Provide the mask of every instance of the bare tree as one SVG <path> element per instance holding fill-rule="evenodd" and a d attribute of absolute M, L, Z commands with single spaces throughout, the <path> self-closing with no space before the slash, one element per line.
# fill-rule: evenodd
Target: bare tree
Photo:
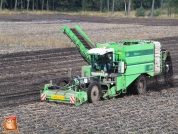
<path fill-rule="evenodd" d="M 159 5 L 161 5 L 161 9 L 163 9 L 163 1 L 165 0 L 161 0 L 161 4 Z"/>
<path fill-rule="evenodd" d="M 85 9 L 85 0 L 83 0 L 82 3 L 82 11 L 86 10 Z"/>
<path fill-rule="evenodd" d="M 22 5 L 21 5 L 23 8 L 23 10 L 26 6 L 26 0 L 22 0 Z"/>
<path fill-rule="evenodd" d="M 43 12 L 44 1 L 45 0 L 42 0 L 42 10 Z"/>
<path fill-rule="evenodd" d="M 100 12 L 102 12 L 102 0 L 100 0 Z"/>
<path fill-rule="evenodd" d="M 10 5 L 10 9 L 12 9 L 12 0 L 11 0 Z"/>
<path fill-rule="evenodd" d="M 23 0 L 21 0 L 21 4 L 20 2 L 21 6 L 21 10 L 23 10 Z"/>
<path fill-rule="evenodd" d="M 48 0 L 47 1 L 47 12 L 49 9 L 49 4 Z"/>
<path fill-rule="evenodd" d="M 15 5 L 14 9 L 17 10 L 17 0 L 15 0 Z"/>
<path fill-rule="evenodd" d="M 28 13 L 29 5 L 29 1 L 31 0 L 27 0 L 27 11 Z"/>
<path fill-rule="evenodd" d="M 150 17 L 153 18 L 154 14 L 154 6 L 155 0 L 152 0 L 152 4 L 151 15 Z"/>
<path fill-rule="evenodd" d="M 38 0 L 36 0 L 36 10 L 38 10 Z"/>
<path fill-rule="evenodd" d="M 107 5 L 108 11 L 109 13 L 109 0 L 107 0 Z"/>
<path fill-rule="evenodd" d="M 116 0 L 113 0 L 112 9 L 112 15 L 114 13 L 115 1 Z"/>
<path fill-rule="evenodd" d="M 125 5 L 125 15 L 127 12 L 127 5 L 126 1 L 124 1 Z"/>
<path fill-rule="evenodd" d="M 0 12 L 2 9 L 3 0 L 0 0 Z"/>
<path fill-rule="evenodd" d="M 34 12 L 34 0 L 32 0 L 32 9 Z"/>
<path fill-rule="evenodd" d="M 53 1 L 53 12 L 54 10 L 54 0 Z"/>
<path fill-rule="evenodd" d="M 168 17 L 171 17 L 171 0 L 169 0 L 168 3 Z"/>
<path fill-rule="evenodd" d="M 132 0 L 129 0 L 128 7 L 128 18 L 130 15 L 130 13 Z"/>

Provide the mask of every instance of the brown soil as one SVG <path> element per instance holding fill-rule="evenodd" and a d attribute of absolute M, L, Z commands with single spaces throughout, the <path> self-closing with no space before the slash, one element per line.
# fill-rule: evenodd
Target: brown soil
<path fill-rule="evenodd" d="M 154 87 L 144 96 L 140 96 L 136 95 L 120 97 L 112 100 L 102 101 L 92 104 L 86 103 L 79 107 L 63 104 L 58 104 L 39 101 L 39 90 L 43 88 L 43 86 L 51 80 L 55 83 L 58 78 L 67 74 L 68 67 L 73 69 L 73 75 L 80 75 L 80 70 L 82 65 L 86 65 L 86 64 L 75 47 L 60 49 L 62 48 L 23 52 L 17 52 L 6 54 L 1 54 L 0 57 L 0 101 L 0 111 L 2 118 L 0 118 L 0 122 L 3 122 L 4 118 L 11 115 L 16 115 L 18 120 L 20 133 L 30 133 L 34 134 L 53 133 L 101 133 L 119 133 L 127 134 L 136 133 L 140 134 L 151 133 L 155 133 L 159 134 L 166 133 L 168 134 L 177 133 L 178 123 L 178 102 L 177 104 L 178 96 L 178 58 L 178 51 L 177 47 L 178 39 L 177 35 L 171 37 L 157 38 L 152 38 L 164 44 L 164 49 L 168 49 L 171 53 L 173 64 L 175 79 L 175 88 L 169 88 L 160 85 L 159 89 L 157 91 Z M 139 19 L 124 19 L 92 17 L 84 16 L 54 15 L 55 16 L 45 15 L 41 16 L 35 15 L 25 18 L 26 15 L 20 15 L 6 16 L 0 15 L 1 20 L 10 21 L 30 21 L 34 19 L 45 19 L 49 18 L 56 19 L 67 19 L 87 21 L 92 21 L 91 17 L 94 22 L 111 23 L 124 23 L 133 24 L 138 23 L 153 26 L 157 25 L 164 26 L 173 26 L 177 25 L 177 20 L 161 20 Z M 4 128 L 0 127 L 0 132 L 2 132 Z"/>
<path fill-rule="evenodd" d="M 97 17 L 91 16 L 79 15 L 75 15 L 57 14 L 46 14 L 42 15 L 28 14 L 20 14 L 2 15 L 1 13 L 0 17 L 0 21 L 32 21 L 37 20 L 35 21 L 44 20 L 68 20 L 82 22 L 80 21 L 91 22 L 103 23 L 120 24 L 138 24 L 143 25 L 160 26 L 177 26 L 178 24 L 178 20 L 174 19 L 159 19 L 141 18 L 126 18 L 108 17 Z"/>

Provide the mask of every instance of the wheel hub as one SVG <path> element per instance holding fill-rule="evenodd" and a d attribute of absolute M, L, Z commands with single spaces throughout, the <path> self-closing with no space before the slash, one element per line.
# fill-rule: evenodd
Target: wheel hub
<path fill-rule="evenodd" d="M 93 100 L 97 100 L 98 98 L 99 90 L 98 92 L 98 87 L 96 86 L 94 86 L 92 90 L 92 96 L 91 96 Z"/>

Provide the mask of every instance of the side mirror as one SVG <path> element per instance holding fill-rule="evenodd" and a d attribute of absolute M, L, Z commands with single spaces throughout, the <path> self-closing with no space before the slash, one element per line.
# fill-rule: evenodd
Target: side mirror
<path fill-rule="evenodd" d="M 118 64 L 118 73 L 119 73 L 123 74 L 125 71 L 125 65 L 124 61 L 119 61 Z"/>

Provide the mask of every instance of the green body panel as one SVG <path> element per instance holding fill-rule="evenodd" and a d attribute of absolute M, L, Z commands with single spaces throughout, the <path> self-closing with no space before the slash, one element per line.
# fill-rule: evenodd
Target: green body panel
<path fill-rule="evenodd" d="M 107 43 L 103 44 L 97 44 L 96 47 L 99 48 L 113 48 L 115 52 L 116 56 L 115 57 L 115 61 L 117 61 L 122 60 L 127 62 L 127 64 L 136 64 L 144 62 L 152 62 L 154 59 L 154 45 L 155 44 L 142 41 L 138 40 L 143 44 L 138 44 L 124 45 L 120 43 L 116 42 Z M 122 42 L 126 42 L 128 40 L 126 40 Z"/>
<path fill-rule="evenodd" d="M 116 86 L 116 91 L 118 91 L 122 90 L 127 89 L 128 86 L 139 76 L 141 75 L 139 74 L 133 74 L 131 75 L 122 75 L 118 77 L 117 76 L 116 83 L 117 83 Z"/>
<path fill-rule="evenodd" d="M 122 89 L 125 89 L 126 88 L 126 84 L 125 77 L 124 75 L 121 75 L 117 77 L 116 80 L 116 90 L 119 91 Z"/>
<path fill-rule="evenodd" d="M 127 75 L 126 74 L 125 79 L 126 85 L 125 83 L 126 87 L 125 89 L 137 78 L 141 75 L 139 74 L 135 74 L 131 75 Z"/>
<path fill-rule="evenodd" d="M 138 64 L 142 63 L 153 62 L 154 60 L 154 44 L 143 44 L 139 45 L 134 45 L 128 46 L 124 46 L 123 51 L 122 50 L 123 54 L 121 60 L 123 60 L 128 64 L 126 65 Z"/>
<path fill-rule="evenodd" d="M 91 66 L 82 66 L 81 76 L 83 77 L 87 77 L 91 76 Z"/>
<path fill-rule="evenodd" d="M 154 65 L 151 61 L 150 63 L 138 64 L 132 65 L 128 65 L 126 70 L 125 75 L 129 75 L 138 74 L 146 73 L 153 72 Z"/>

